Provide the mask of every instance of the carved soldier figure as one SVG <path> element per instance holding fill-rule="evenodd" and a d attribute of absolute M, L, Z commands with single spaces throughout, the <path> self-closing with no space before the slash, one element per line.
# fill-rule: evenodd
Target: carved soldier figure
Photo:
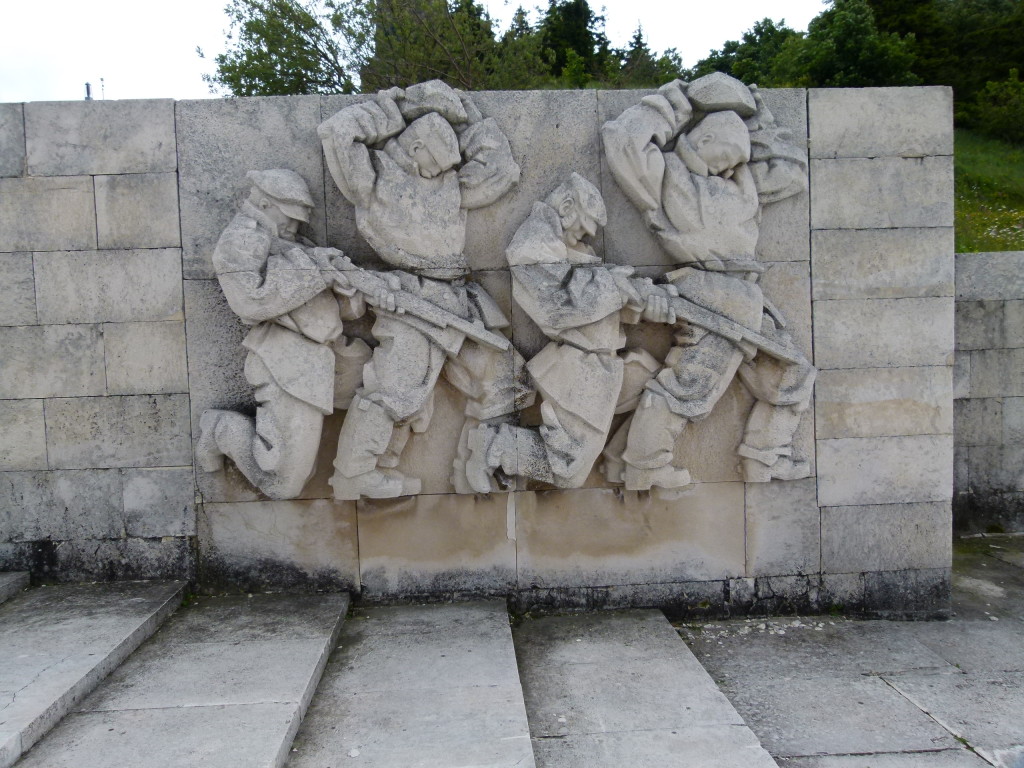
<path fill-rule="evenodd" d="M 364 371 L 364 384 L 349 410 L 341 432 L 332 483 L 336 499 L 387 498 L 420 492 L 420 480 L 403 476 L 396 468 L 410 431 L 425 431 L 431 416 L 434 388 L 442 369 L 450 383 L 467 396 L 466 419 L 453 479 L 457 491 L 469 491 L 463 471 L 468 431 L 478 423 L 506 420 L 532 396 L 519 380 L 523 361 L 504 337 L 491 331 L 508 325 L 508 319 L 482 287 L 466 280 L 468 266 L 464 251 L 467 211 L 494 203 L 518 181 L 519 172 L 506 139 L 493 119 L 483 119 L 470 100 L 437 80 L 404 89 L 392 89 L 379 93 L 374 100 L 346 107 L 318 127 L 331 174 L 344 196 L 355 206 L 357 228 L 378 255 L 396 271 L 382 274 L 399 296 L 424 302 L 459 323 L 434 322 L 394 301 L 375 300 L 376 319 L 372 333 L 380 342 Z"/>
<path fill-rule="evenodd" d="M 258 405 L 255 419 L 234 411 L 208 410 L 201 417 L 196 461 L 208 473 L 222 468 L 226 454 L 250 482 L 274 500 L 297 497 L 313 471 L 324 417 L 335 408 L 335 342 L 342 344 L 342 318 L 358 318 L 366 309 L 360 295 L 340 296 L 330 288 L 332 270 L 327 259 L 338 251 L 319 248 L 297 235 L 298 225 L 308 221 L 313 202 L 304 180 L 292 170 L 280 169 L 250 172 L 251 194 L 218 240 L 212 261 L 229 306 L 251 328 L 242 345 L 248 350 L 244 373 L 254 388 Z"/>
<path fill-rule="evenodd" d="M 737 373 L 756 399 L 738 450 L 746 482 L 801 478 L 809 475 L 809 462 L 793 454 L 792 437 L 810 402 L 815 371 L 785 331 L 783 318 L 764 297 L 756 281 L 763 270 L 755 256 L 762 205 L 802 191 L 806 183 L 806 161 L 775 124 L 759 93 L 718 72 L 687 85 L 679 80 L 668 84 L 601 128 L 605 152 L 612 173 L 668 254 L 684 267 L 666 276 L 677 294 L 718 316 L 742 333 L 725 334 L 692 324 L 679 334 L 662 370 L 649 383 L 631 422 L 613 438 L 606 453 L 605 471 L 609 478 L 635 490 L 686 485 L 690 474 L 672 465 L 675 444 L 688 422 L 706 418 Z M 743 339 L 743 328 L 765 341 L 759 346 Z"/>

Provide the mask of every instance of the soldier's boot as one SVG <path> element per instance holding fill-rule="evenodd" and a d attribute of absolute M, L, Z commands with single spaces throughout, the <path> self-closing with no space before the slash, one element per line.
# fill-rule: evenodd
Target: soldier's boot
<path fill-rule="evenodd" d="M 407 477 L 394 468 L 379 468 L 380 457 L 387 453 L 392 444 L 394 422 L 382 406 L 357 394 L 347 414 L 339 439 L 337 456 L 334 462 L 335 472 L 329 482 L 334 490 L 334 498 L 341 500 L 354 500 L 361 497 L 374 498 L 392 498 L 420 493 L 422 484 L 419 479 Z"/>
<path fill-rule="evenodd" d="M 741 467 L 745 482 L 768 482 L 773 479 L 784 480 L 802 479 L 811 476 L 810 462 L 795 455 L 792 444 L 793 437 L 805 409 L 802 404 L 794 406 L 778 406 L 765 401 L 758 401 L 754 406 L 748 419 L 743 441 L 737 451 L 741 459 Z"/>
<path fill-rule="evenodd" d="M 630 425 L 626 448 L 621 457 L 625 465 L 622 475 L 626 490 L 649 490 L 653 487 L 672 489 L 684 488 L 692 484 L 691 476 L 686 469 L 673 466 L 675 443 L 687 425 L 687 420 L 672 411 L 663 397 L 645 393 Z"/>

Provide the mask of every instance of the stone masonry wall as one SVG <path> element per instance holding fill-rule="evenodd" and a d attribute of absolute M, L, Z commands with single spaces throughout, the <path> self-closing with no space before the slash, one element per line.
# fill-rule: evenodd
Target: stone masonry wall
<path fill-rule="evenodd" d="M 309 96 L 193 101 L 0 104 L 0 387 L 0 568 L 30 567 L 38 578 L 196 577 L 206 588 L 352 589 L 367 599 L 468 594 L 514 595 L 519 607 L 657 605 L 712 612 L 847 607 L 923 616 L 943 611 L 948 599 L 953 451 L 953 295 L 951 94 L 945 88 L 765 91 L 778 122 L 809 140 L 811 192 L 767 207 L 758 244 L 765 294 L 785 313 L 794 336 L 820 369 L 815 406 L 801 425 L 796 446 L 817 464 L 816 476 L 803 481 L 744 484 L 734 454 L 751 396 L 735 381 L 710 418 L 689 428 L 677 452 L 697 484 L 675 500 L 609 488 L 596 471 L 583 489 L 562 492 L 524 486 L 509 494 L 454 495 L 447 477 L 462 419 L 458 393 L 442 383 L 430 432 L 412 439 L 400 469 L 425 481 L 422 496 L 386 501 L 335 502 L 327 484 L 342 412 L 327 419 L 317 473 L 297 500 L 270 502 L 235 472 L 194 473 L 191 453 L 200 412 L 212 407 L 254 411 L 252 392 L 242 374 L 244 328 L 228 308 L 209 262 L 213 245 L 247 191 L 244 173 L 253 168 L 291 167 L 309 181 L 317 207 L 306 235 L 372 265 L 372 253 L 355 232 L 353 212 L 326 174 L 315 130 L 320 121 L 359 97 Z M 603 165 L 598 128 L 640 98 L 641 92 L 475 93 L 477 106 L 505 129 L 523 176 L 518 188 L 492 208 L 470 214 L 467 250 L 475 276 L 513 318 L 512 339 L 527 359 L 544 345 L 543 335 L 512 302 L 504 247 L 535 201 L 573 170 L 599 184 L 610 218 L 595 247 L 607 259 L 655 276 L 671 266 Z M 640 330 L 637 335 L 654 354 L 668 350 L 667 333 Z"/>
<path fill-rule="evenodd" d="M 958 254 L 956 258 L 956 338 L 954 527 L 961 532 L 1024 532 L 1024 252 Z"/>

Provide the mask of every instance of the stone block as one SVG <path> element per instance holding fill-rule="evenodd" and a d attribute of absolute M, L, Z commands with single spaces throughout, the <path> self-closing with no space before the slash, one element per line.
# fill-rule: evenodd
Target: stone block
<path fill-rule="evenodd" d="M 59 178 L 0 178 L 0 252 L 70 250 L 94 249 L 97 243 L 93 183 L 88 175 Z"/>
<path fill-rule="evenodd" d="M 953 96 L 951 88 L 944 86 L 909 88 L 894 87 L 809 89 L 808 106 L 811 142 L 811 156 L 815 158 L 874 157 L 886 156 L 917 157 L 953 154 Z"/>
<path fill-rule="evenodd" d="M 929 568 L 948 568 L 951 562 L 952 521 L 951 504 L 947 502 L 931 502 L 821 508 L 821 559 L 823 571 L 835 573 L 852 573 Z"/>
<path fill-rule="evenodd" d="M 956 255 L 956 296 L 958 300 L 1014 300 L 1024 296 L 1024 251 L 1010 251 L 1012 252 L 965 253 Z"/>
<path fill-rule="evenodd" d="M 1002 346 L 1009 348 L 1019 348 L 1024 347 L 1024 300 L 1017 299 L 1004 302 Z"/>
<path fill-rule="evenodd" d="M 36 253 L 35 258 L 38 315 L 41 323 L 112 322 L 182 320 L 181 250 L 169 249 L 100 251 L 88 253 Z"/>
<path fill-rule="evenodd" d="M 104 347 L 107 393 L 112 395 L 181 393 L 189 391 L 186 359 L 185 328 L 183 320 L 166 322 L 110 323 L 103 325 Z"/>
<path fill-rule="evenodd" d="M 19 470 L 39 470 L 47 468 L 43 401 L 38 399 L 29 400 L 0 400 L 0 471 Z"/>
<path fill-rule="evenodd" d="M 392 500 L 362 500 L 357 504 L 358 518 L 360 573 L 365 598 L 440 593 L 463 596 L 509 593 L 516 585 L 516 500 L 519 494 L 496 494 L 486 496 L 429 494 Z"/>
<path fill-rule="evenodd" d="M 963 399 L 955 402 L 954 415 L 954 431 L 957 446 L 1000 445 L 1004 440 L 1003 400 L 999 398 L 980 398 L 976 399 Z"/>
<path fill-rule="evenodd" d="M 1024 368 L 1024 349 L 991 349 L 970 351 L 970 382 L 969 397 L 974 398 L 1013 396 L 1024 396 L 1024 378 L 1019 374 Z"/>
<path fill-rule="evenodd" d="M 1006 493 L 1024 490 L 1024 444 L 1007 444 L 1001 445 L 968 446 L 968 457 L 969 490 L 974 493 Z"/>
<path fill-rule="evenodd" d="M 953 396 L 957 399 L 966 398 L 970 397 L 970 372 L 971 356 L 969 352 L 958 352 L 954 355 L 953 378 Z"/>
<path fill-rule="evenodd" d="M 739 576 L 744 572 L 743 483 L 701 483 L 675 499 L 663 499 L 654 494 L 598 489 L 515 494 L 517 526 L 519 588 L 646 584 L 721 579 Z"/>
<path fill-rule="evenodd" d="M 180 247 L 181 242 L 178 212 L 177 173 L 147 173 L 143 174 L 107 175 L 94 177 L 95 186 L 98 248 L 105 249 Z"/>
<path fill-rule="evenodd" d="M 217 240 L 251 189 L 245 174 L 251 170 L 286 168 L 295 171 L 307 181 L 315 204 L 310 224 L 301 232 L 319 245 L 325 242 L 324 166 L 322 149 L 316 133 L 320 118 L 320 96 L 311 95 L 251 98 L 214 99 L 179 101 L 175 106 L 179 163 L 179 197 L 184 273 L 185 279 L 214 277 L 211 256 Z"/>
<path fill-rule="evenodd" d="M 818 230 L 811 233 L 813 272 L 813 290 L 815 300 L 836 299 L 891 299 L 953 296 L 954 292 L 954 244 L 952 227 L 934 228 L 842 230 Z"/>
<path fill-rule="evenodd" d="M 182 537 L 165 537 L 158 539 L 145 539 L 137 538 L 96 540 L 78 539 L 61 542 L 55 547 L 53 566 L 47 574 L 49 579 L 67 582 L 100 581 L 159 580 L 191 581 L 195 579 L 195 563 L 189 539 Z"/>
<path fill-rule="evenodd" d="M 881 299 L 814 301 L 815 364 L 821 369 L 926 366 L 951 366 L 954 360 L 954 307 L 952 298 L 917 298 L 913 299 Z"/>
<path fill-rule="evenodd" d="M 359 557 L 355 503 L 324 500 L 308 501 L 265 501 L 241 503 L 205 504 L 200 517 L 200 548 L 206 586 L 213 589 L 228 588 L 255 591 L 270 589 L 337 590 L 359 590 Z"/>
<path fill-rule="evenodd" d="M 1002 430 L 1000 442 L 1005 444 L 1024 443 L 1024 397 L 1007 397 L 1002 399 Z"/>
<path fill-rule="evenodd" d="M 9 541 L 115 539 L 123 537 L 121 477 L 118 470 L 99 470 L 79 471 L 4 472 L 4 481 L 0 486 L 0 540 Z"/>
<path fill-rule="evenodd" d="M 790 482 L 748 483 L 745 490 L 746 536 L 746 575 L 753 576 L 788 574 L 809 574 L 820 572 L 820 521 L 816 495 L 816 482 L 814 477 Z"/>
<path fill-rule="evenodd" d="M 58 398 L 46 402 L 47 446 L 50 465 L 54 468 L 157 467 L 191 465 L 190 426 L 187 395 L 153 395 L 149 396 L 120 396 L 100 398 Z"/>
<path fill-rule="evenodd" d="M 1005 300 L 957 300 L 955 304 L 955 341 L 957 350 L 975 350 L 999 348 L 1003 347 L 1004 328 Z"/>
<path fill-rule="evenodd" d="M 896 158 L 892 157 L 812 160 L 810 169 L 813 194 L 811 200 L 811 229 L 856 229 L 922 227 L 949 227 L 953 225 L 953 164 L 951 156 L 917 158 Z"/>
<path fill-rule="evenodd" d="M 24 105 L 19 103 L 5 103 L 0 105 L 0 177 L 8 177 L 21 176 L 25 171 Z"/>
<path fill-rule="evenodd" d="M 0 326 L 25 325 L 35 324 L 37 320 L 35 298 L 33 261 L 31 253 L 13 253 L 9 254 L 0 254 L 0 284 L 5 288 L 0 296 Z"/>
<path fill-rule="evenodd" d="M 956 444 L 954 447 L 954 509 L 958 495 L 968 492 L 969 484 L 968 457 L 969 452 L 967 447 Z"/>
<path fill-rule="evenodd" d="M 104 174 L 170 172 L 177 169 L 174 101 L 169 99 L 61 102 L 33 102 L 25 105 L 25 124 L 28 172 L 37 176 L 71 176 L 81 174 Z"/>
<path fill-rule="evenodd" d="M 800 348 L 809 358 L 812 353 L 811 330 L 812 326 L 810 265 L 806 262 L 776 262 L 766 264 L 767 268 L 761 279 L 760 283 L 765 296 L 780 310 L 786 320 L 787 328 Z"/>
<path fill-rule="evenodd" d="M 912 620 L 949 618 L 950 613 L 951 569 L 943 568 L 868 572 L 863 574 L 864 584 L 864 608 L 868 616 L 874 618 Z"/>
<path fill-rule="evenodd" d="M 910 367 L 902 368 L 824 370 L 819 373 L 815 386 L 816 435 L 818 439 L 935 434 L 953 434 L 952 374 L 949 367 Z"/>
<path fill-rule="evenodd" d="M 918 436 L 828 439 L 817 441 L 818 502 L 822 507 L 935 501 L 946 502 L 952 497 L 953 435 L 920 435 Z"/>
<path fill-rule="evenodd" d="M 99 325 L 54 325 L 37 326 L 0 327 L 0 347 L 3 351 L 3 364 L 0 368 L 0 399 L 90 396 L 105 395 L 103 364 L 103 341 Z"/>
<path fill-rule="evenodd" d="M 193 471 L 191 467 L 170 467 L 172 468 L 121 469 L 125 534 L 129 537 L 154 538 L 173 536 L 192 536 L 196 534 L 195 499 Z"/>

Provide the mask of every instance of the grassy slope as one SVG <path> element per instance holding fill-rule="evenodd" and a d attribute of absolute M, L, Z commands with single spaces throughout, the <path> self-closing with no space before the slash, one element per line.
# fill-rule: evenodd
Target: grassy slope
<path fill-rule="evenodd" d="M 997 140 L 986 138 L 962 129 L 957 129 L 955 139 L 956 252 L 971 252 L 1024 250 L 1024 148 Z"/>

